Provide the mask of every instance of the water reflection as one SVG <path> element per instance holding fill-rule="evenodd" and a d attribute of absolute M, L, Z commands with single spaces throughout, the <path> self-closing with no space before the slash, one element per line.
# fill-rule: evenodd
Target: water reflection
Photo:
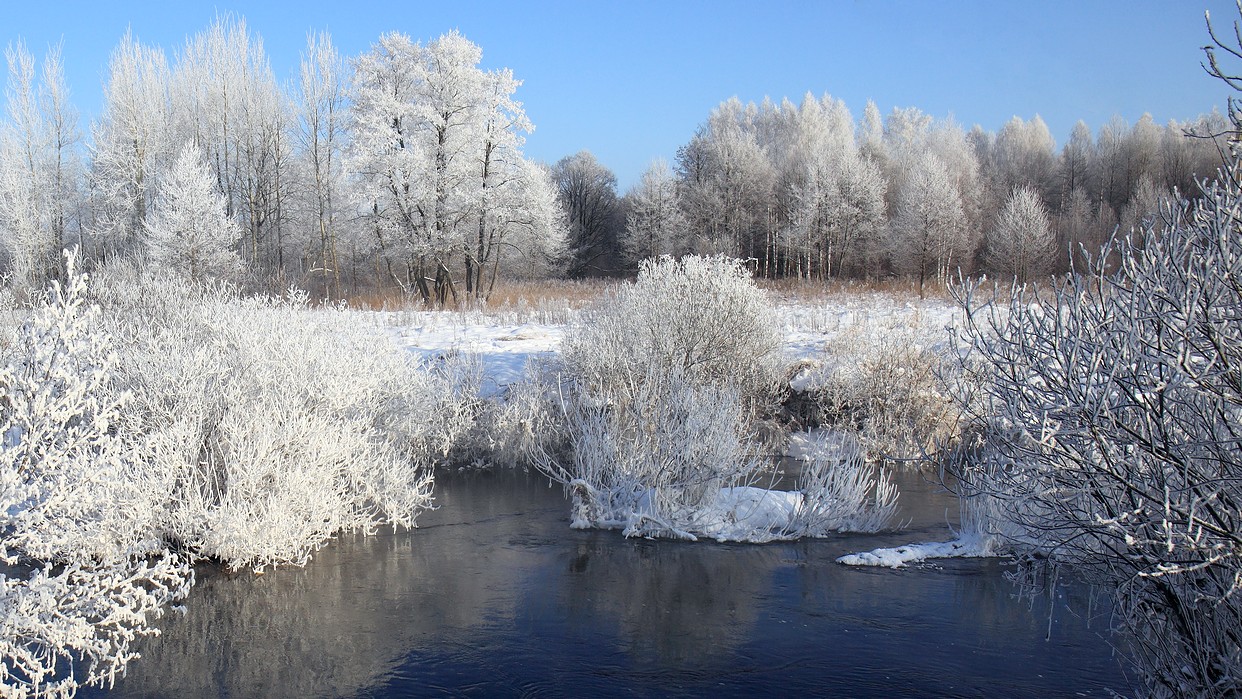
<path fill-rule="evenodd" d="M 841 553 L 948 533 L 944 520 L 952 506 L 914 476 L 903 476 L 905 515 L 915 531 L 758 546 L 623 540 L 617 532 L 573 532 L 560 490 L 521 472 L 443 476 L 436 485 L 440 509 L 425 516 L 416 531 L 339 541 L 320 552 L 308 567 L 230 578 L 205 570 L 187 605 L 187 614 L 163 621 L 164 635 L 143 645 L 143 656 L 113 693 L 128 696 L 345 696 L 476 695 L 600 696 L 630 694 L 738 696 L 796 691 L 857 696 L 996 696 L 1104 695 L 1104 687 L 1125 690 L 1125 683 L 1098 630 L 1042 598 L 1018 601 L 998 562 L 958 561 L 914 571 L 857 570 L 833 563 Z"/>

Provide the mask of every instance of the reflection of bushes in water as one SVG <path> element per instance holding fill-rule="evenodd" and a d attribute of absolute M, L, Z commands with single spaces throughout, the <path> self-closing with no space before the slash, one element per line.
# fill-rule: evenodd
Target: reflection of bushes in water
<path fill-rule="evenodd" d="M 779 547 L 697 545 L 663 541 L 622 544 L 610 537 L 593 536 L 579 543 L 566 564 L 570 574 L 564 577 L 564 591 L 570 623 L 579 622 L 592 629 L 600 617 L 616 625 L 619 635 L 637 661 L 664 665 L 727 656 L 746 639 L 757 618 L 758 609 L 771 577 L 769 572 L 782 564 Z"/>
<path fill-rule="evenodd" d="M 493 544 L 523 536 L 540 523 L 513 515 L 514 497 L 491 494 L 522 487 L 546 501 L 548 494 L 544 484 L 523 485 L 525 474 L 480 474 L 465 484 L 453 478 L 441 479 L 442 505 L 452 512 L 433 512 L 423 517 L 428 529 L 365 536 L 347 535 L 323 550 L 304 568 L 280 567 L 260 576 L 247 573 L 228 576 L 211 567 L 205 568 L 183 614 L 171 615 L 161 624 L 163 635 L 143 642 L 141 661 L 133 664 L 118 688 L 123 695 L 130 686 L 143 695 L 192 696 L 334 696 L 355 694 L 382 680 L 414 650 L 456 643 L 469 645 L 490 623 L 516 615 L 518 591 L 512 580 L 530 576 L 533 562 L 524 552 Z M 437 516 L 452 515 L 452 523 L 437 524 Z"/>

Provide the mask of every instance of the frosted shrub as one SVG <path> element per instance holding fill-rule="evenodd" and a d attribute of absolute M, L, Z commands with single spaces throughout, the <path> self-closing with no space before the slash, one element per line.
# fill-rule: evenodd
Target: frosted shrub
<path fill-rule="evenodd" d="M 1076 565 L 1114 588 L 1119 623 L 1129 634 L 1126 643 L 1154 696 L 1226 696 L 1242 691 L 1242 440 L 1242 380 L 1242 196 L 1235 167 L 1194 208 L 1165 211 L 1166 225 L 1117 242 L 1086 275 L 1074 276 L 1050 294 L 1038 297 L 1018 289 L 1008 300 L 991 301 L 970 284 L 957 292 L 970 313 L 963 341 L 973 352 L 961 364 L 983 395 L 961 401 L 985 441 L 975 467 L 960 475 L 1003 506 L 1003 526 L 1016 528 L 1019 550 L 1034 550 Z"/>
<path fill-rule="evenodd" d="M 761 409 L 780 397 L 783 368 L 781 358 L 782 337 L 776 312 L 761 289 L 755 287 L 741 261 L 727 258 L 687 256 L 678 261 L 668 257 L 643 262 L 635 284 L 624 285 L 594 308 L 583 311 L 562 345 L 563 362 L 569 372 L 593 390 L 607 390 L 646 375 L 649 366 L 667 373 L 675 368 L 693 385 L 719 384 L 733 386 L 747 409 Z"/>
<path fill-rule="evenodd" d="M 192 571 L 182 558 L 162 556 L 153 558 L 131 557 L 90 564 L 73 563 L 61 566 L 36 569 L 24 576 L 0 574 L 0 663 L 0 697 L 50 696 L 71 697 L 82 685 L 111 686 L 118 675 L 123 675 L 127 664 L 139 656 L 130 646 L 138 636 L 158 634 L 149 624 L 169 604 L 186 597 L 193 582 Z"/>
<path fill-rule="evenodd" d="M 33 559 L 58 562 L 106 560 L 121 555 L 136 542 L 151 536 L 158 509 L 171 485 L 152 464 L 148 446 L 141 434 L 120 428 L 127 397 L 111 385 L 117 361 L 109 337 L 98 328 L 98 309 L 86 305 L 85 278 L 71 273 L 66 288 L 54 282 L 45 301 L 19 335 L 11 364 L 0 372 L 0 407 L 3 411 L 3 447 L 0 451 L 5 527 L 4 546 Z"/>
<path fill-rule="evenodd" d="M 190 288 L 159 287 L 132 280 L 102 291 L 111 304 L 117 334 L 126 339 L 120 379 L 133 392 L 142 433 L 148 434 L 159 459 L 176 476 L 166 521 L 167 536 L 197 552 L 236 567 L 305 562 L 311 553 L 341 529 L 370 529 L 383 522 L 411 527 L 418 512 L 430 505 L 433 461 L 447 454 L 472 417 L 461 405 L 446 374 L 418 367 L 380 328 L 367 326 L 347 310 L 306 308 L 302 300 L 241 300 L 219 291 L 199 296 Z"/>
<path fill-rule="evenodd" d="M 552 404 L 560 418 L 561 438 L 536 442 L 535 464 L 552 479 L 563 484 L 573 500 L 573 526 L 623 528 L 625 535 L 755 541 L 816 535 L 853 526 L 876 528 L 892 513 L 877 490 L 876 474 L 855 469 L 851 476 L 831 474 L 834 466 L 821 461 L 804 491 L 782 492 L 758 487 L 771 473 L 767 463 L 755 454 L 755 420 L 777 395 L 780 339 L 774 313 L 736 260 L 690 257 L 678 262 L 668 259 L 645 263 L 636 284 L 622 288 L 602 306 L 585 313 L 564 340 L 563 380 L 544 383 L 542 396 L 556 396 Z M 872 518 L 862 512 L 876 504 Z"/>
<path fill-rule="evenodd" d="M 557 365 L 537 357 L 528 362 L 522 379 L 508 386 L 498 400 L 482 401 L 477 414 L 470 446 L 475 462 L 511 467 L 527 464 L 532 455 L 538 454 L 546 458 L 550 453 L 563 451 L 565 435 L 564 415 L 559 406 L 557 391 Z"/>
<path fill-rule="evenodd" d="M 98 309 L 85 303 L 86 279 L 74 272 L 75 259 L 70 255 L 65 286 L 54 282 L 41 306 L 17 334 L 8 365 L 0 373 L 0 537 L 0 557 L 9 565 L 0 579 L 0 696 L 71 695 L 81 683 L 109 684 L 135 655 L 128 647 L 136 636 L 155 632 L 147 624 L 168 603 L 184 597 L 194 577 L 186 561 L 164 549 L 156 525 L 171 486 L 142 435 L 127 429 L 128 397 L 114 388 L 113 377 L 117 360 L 108 335 L 100 330 Z"/>
<path fill-rule="evenodd" d="M 552 458 L 538 460 L 555 480 L 567 485 L 574 500 L 574 527 L 625 527 L 630 534 L 687 532 L 694 529 L 694 516 L 723 487 L 747 484 L 759 475 L 761 464 L 745 450 L 743 414 L 735 393 L 731 389 L 711 386 L 695 387 L 677 372 L 666 374 L 650 366 L 640 379 L 634 379 L 634 391 L 605 395 L 588 393 L 580 387 L 563 402 L 565 426 L 571 447 L 572 466 L 563 466 Z"/>

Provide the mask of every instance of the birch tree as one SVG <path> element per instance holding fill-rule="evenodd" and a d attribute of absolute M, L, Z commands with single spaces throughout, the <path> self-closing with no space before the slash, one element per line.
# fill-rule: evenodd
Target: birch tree
<path fill-rule="evenodd" d="M 7 88 L 7 120 L 0 125 L 0 235 L 18 285 L 35 289 L 60 272 L 60 257 L 76 213 L 79 191 L 80 162 L 76 148 L 79 138 L 76 112 L 69 101 L 69 92 L 64 80 L 59 46 L 51 49 L 37 73 L 34 58 L 21 42 L 5 51 L 9 72 Z"/>
<path fill-rule="evenodd" d="M 676 180 L 667 162 L 658 158 L 650 164 L 638 183 L 626 196 L 627 209 L 624 248 L 631 266 L 635 266 L 642 260 L 666 255 L 679 256 L 687 251 L 687 226 L 678 204 L 676 190 Z"/>
<path fill-rule="evenodd" d="M 93 142 L 89 175 L 94 202 L 95 235 L 100 245 L 99 255 L 105 259 L 132 252 L 140 245 L 146 220 L 154 199 L 158 174 L 171 165 L 173 156 L 170 94 L 171 74 L 163 51 L 156 47 L 142 46 L 128 31 L 110 57 L 101 117 L 92 126 Z"/>
<path fill-rule="evenodd" d="M 473 223 L 476 231 L 482 192 L 483 147 L 489 78 L 478 66 L 482 54 L 480 48 L 455 32 L 443 36 L 424 47 L 403 34 L 384 34 L 368 53 L 356 59 L 352 117 L 354 136 L 351 152 L 352 169 L 362 177 L 365 200 L 383 263 L 390 278 L 408 289 L 416 289 L 425 300 L 445 301 L 458 295 L 449 268 L 455 256 L 462 255 L 466 232 Z"/>
<path fill-rule="evenodd" d="M 1049 271 L 1049 262 L 1055 251 L 1055 238 L 1047 209 L 1033 188 L 1024 186 L 1015 189 L 1005 204 L 987 238 L 986 259 L 987 266 L 995 273 L 1015 278 L 1019 282 L 1025 282 L 1035 276 Z"/>
<path fill-rule="evenodd" d="M 897 196 L 897 214 L 892 222 L 894 266 L 901 272 L 915 275 L 918 280 L 920 297 L 924 296 L 924 285 L 930 278 L 940 282 L 946 282 L 954 266 L 968 250 L 965 244 L 965 217 L 960 196 L 946 169 L 934 155 L 928 154 L 918 160 L 914 170 Z"/>
<path fill-rule="evenodd" d="M 341 296 L 341 262 L 338 245 L 340 236 L 340 212 L 345 196 L 343 153 L 347 137 L 347 77 L 345 63 L 326 33 L 308 34 L 306 47 L 300 66 L 298 97 L 299 124 L 298 143 L 306 180 L 303 185 L 307 221 L 314 231 L 311 269 L 320 282 L 324 299 Z"/>
<path fill-rule="evenodd" d="M 291 105 L 274 77 L 260 37 L 251 33 L 243 19 L 226 16 L 216 19 L 208 29 L 189 38 L 173 72 L 172 95 L 177 143 L 191 141 L 201 150 L 215 178 L 217 191 L 225 197 L 227 213 L 237 219 L 246 234 L 239 252 L 248 261 L 276 274 L 283 273 L 287 223 L 290 213 Z"/>
<path fill-rule="evenodd" d="M 559 245 L 551 241 L 540 241 L 540 234 L 554 238 L 561 237 L 563 232 L 555 232 L 561 221 L 554 207 L 548 200 L 548 180 L 545 173 L 527 162 L 521 150 L 525 134 L 534 130 L 521 104 L 512 97 L 520 84 L 508 68 L 485 73 L 482 82 L 482 100 L 479 107 L 478 182 L 477 226 L 474 231 L 467 230 L 464 251 L 466 292 L 480 299 L 493 287 L 505 245 L 512 245 L 518 237 L 525 237 L 531 258 L 545 256 Z M 485 289 L 484 278 L 490 264 L 492 274 Z M 551 247 L 544 249 L 544 242 L 550 243 Z"/>
<path fill-rule="evenodd" d="M 774 270 L 773 252 L 776 231 L 773 201 L 774 170 L 756 136 L 753 126 L 756 110 L 733 98 L 718 106 L 688 145 L 679 152 L 678 168 L 683 180 L 684 202 L 691 227 L 704 235 L 702 248 L 736 257 L 757 259 L 766 272 Z"/>

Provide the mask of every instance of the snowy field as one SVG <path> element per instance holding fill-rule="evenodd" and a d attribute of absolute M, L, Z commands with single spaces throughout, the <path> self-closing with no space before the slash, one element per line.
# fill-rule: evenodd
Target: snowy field
<path fill-rule="evenodd" d="M 933 348 L 945 347 L 949 328 L 957 324 L 960 310 L 948 300 L 905 299 L 882 293 L 844 294 L 816 303 L 779 300 L 776 305 L 784 330 L 785 348 L 790 366 L 804 359 L 825 369 L 857 358 L 855 351 L 876 346 L 895 333 L 912 338 L 917 344 Z M 555 355 L 569 322 L 541 322 L 539 318 L 551 315 L 572 322 L 574 312 L 560 309 L 554 315 L 531 309 L 521 312 L 488 313 L 484 312 L 424 311 L 376 312 L 377 320 L 387 326 L 400 346 L 429 360 L 455 351 L 474 356 L 481 363 L 484 373 L 483 392 L 492 396 L 521 379 L 526 364 L 533 358 Z"/>

